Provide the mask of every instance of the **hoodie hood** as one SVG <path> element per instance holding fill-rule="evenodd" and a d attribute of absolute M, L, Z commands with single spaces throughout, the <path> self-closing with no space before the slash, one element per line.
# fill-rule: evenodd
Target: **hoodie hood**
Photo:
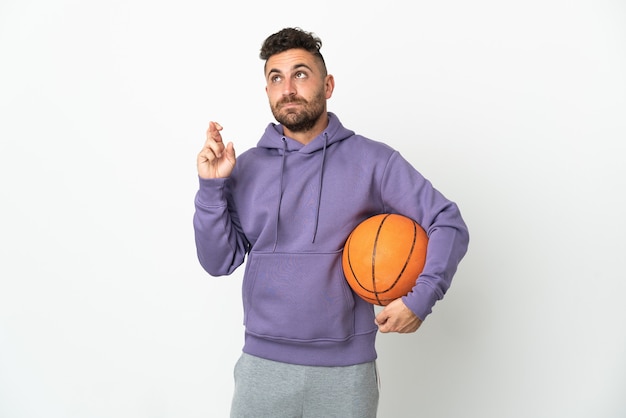
<path fill-rule="evenodd" d="M 269 149 L 276 149 L 280 152 L 300 152 L 308 154 L 323 150 L 324 148 L 349 137 L 355 134 L 354 131 L 344 128 L 336 115 L 328 111 L 329 123 L 323 132 L 306 145 L 292 139 L 284 135 L 284 127 L 280 124 L 270 123 L 258 143 L 258 147 Z"/>

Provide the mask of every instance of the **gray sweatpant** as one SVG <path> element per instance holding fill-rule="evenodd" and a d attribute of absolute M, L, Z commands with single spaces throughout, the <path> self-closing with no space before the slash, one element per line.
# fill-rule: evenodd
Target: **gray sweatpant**
<path fill-rule="evenodd" d="M 375 362 L 343 367 L 321 367 L 294 365 L 263 359 L 243 353 L 234 369 L 235 387 L 230 418 L 376 418 L 379 394 L 377 371 Z"/>

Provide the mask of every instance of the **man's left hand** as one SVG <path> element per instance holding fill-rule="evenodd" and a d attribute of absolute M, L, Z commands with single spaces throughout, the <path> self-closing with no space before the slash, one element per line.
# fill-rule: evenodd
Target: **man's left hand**
<path fill-rule="evenodd" d="M 402 333 L 411 333 L 417 331 L 423 321 L 415 315 L 404 303 L 401 298 L 399 298 L 391 302 L 381 311 L 376 316 L 375 321 L 379 327 L 379 331 L 383 333 L 395 332 Z"/>

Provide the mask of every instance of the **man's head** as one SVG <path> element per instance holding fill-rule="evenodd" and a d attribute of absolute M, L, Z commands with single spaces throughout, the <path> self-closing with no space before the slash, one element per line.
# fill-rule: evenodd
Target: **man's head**
<path fill-rule="evenodd" d="M 331 97 L 334 86 L 334 79 L 332 75 L 328 75 L 324 61 L 320 52 L 321 40 L 310 33 L 297 28 L 286 28 L 268 37 L 262 45 L 260 57 L 266 60 L 264 68 L 266 81 L 266 90 L 272 112 L 277 121 L 284 126 L 286 134 L 301 142 L 305 143 L 311 140 L 327 126 L 328 122 L 326 107 L 326 100 Z"/>

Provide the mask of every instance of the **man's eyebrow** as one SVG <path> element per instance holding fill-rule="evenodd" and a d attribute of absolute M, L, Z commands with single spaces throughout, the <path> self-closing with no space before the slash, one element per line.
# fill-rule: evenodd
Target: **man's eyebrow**
<path fill-rule="evenodd" d="M 294 65 L 291 69 L 293 71 L 303 68 L 305 68 L 309 70 L 309 71 L 313 71 L 313 69 L 308 65 L 304 63 L 299 63 Z M 282 71 L 276 68 L 271 68 L 267 73 L 268 75 L 273 73 L 282 74 Z"/>

